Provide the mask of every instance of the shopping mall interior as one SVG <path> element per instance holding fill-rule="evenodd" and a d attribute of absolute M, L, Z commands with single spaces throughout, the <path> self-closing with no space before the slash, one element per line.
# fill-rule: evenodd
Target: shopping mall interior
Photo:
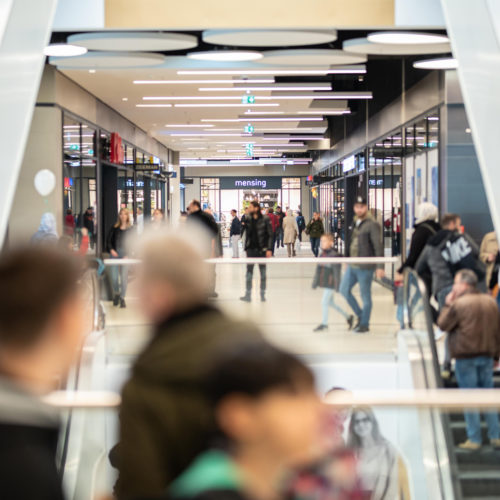
<path fill-rule="evenodd" d="M 66 500 L 176 498 L 168 480 L 158 492 L 149 484 L 140 492 L 124 486 L 140 473 L 126 475 L 123 457 L 127 389 L 134 377 L 143 377 L 148 390 L 182 393 L 165 414 L 142 417 L 157 429 L 172 416 L 191 424 L 199 407 L 193 404 L 186 416 L 180 412 L 192 389 L 182 377 L 193 370 L 194 354 L 180 370 L 179 379 L 148 380 L 144 370 L 145 353 L 154 346 L 162 321 L 152 321 L 145 290 L 146 253 L 115 245 L 116 232 L 131 230 L 138 248 L 156 231 L 178 250 L 165 249 L 163 272 L 171 278 L 186 268 L 186 280 L 171 286 L 189 289 L 187 272 L 197 266 L 184 239 L 193 216 L 193 199 L 218 232 L 203 263 L 210 272 L 210 298 L 203 307 L 221 312 L 236 330 L 254 325 L 268 344 L 294 356 L 315 376 L 315 390 L 342 419 L 339 438 L 359 466 L 348 494 L 346 469 L 321 492 L 273 491 L 272 495 L 241 496 L 250 500 L 312 499 L 345 500 L 467 500 L 500 498 L 500 439 L 489 425 L 499 408 L 500 368 L 497 357 L 490 384 L 464 386 L 454 343 L 449 339 L 459 326 L 441 330 L 443 307 L 452 307 L 455 267 L 442 302 L 434 267 L 421 273 L 422 259 L 412 261 L 418 225 L 428 225 L 430 233 L 418 252 L 423 256 L 444 214 L 455 214 L 455 233 L 486 267 L 473 286 L 497 275 L 500 256 L 494 231 L 500 227 L 500 206 L 495 117 L 499 114 L 500 7 L 490 0 L 320 0 L 256 1 L 144 0 L 8 0 L 0 8 L 0 143 L 5 151 L 0 189 L 0 238 L 6 251 L 22 248 L 48 236 L 91 263 L 82 278 L 88 326 L 76 360 L 42 402 L 58 412 L 60 423 L 55 461 Z M 265 214 L 281 211 L 286 218 L 264 217 L 272 231 L 271 246 L 260 243 L 260 228 L 253 229 L 252 203 Z M 189 352 L 204 349 L 199 336 L 200 345 L 181 343 L 160 362 L 173 371 Z M 489 411 L 477 431 L 485 444 L 473 447 L 471 407 Z M 128 467 L 142 471 L 141 454 L 150 444 L 146 433 L 137 441 L 138 457 Z M 365 441 L 356 421 L 370 423 L 374 440 Z M 373 228 L 367 248 L 361 235 L 365 216 Z M 202 254 L 203 236 L 192 233 L 188 239 Z M 158 432 L 156 446 L 169 449 L 168 435 Z M 335 284 L 321 282 L 326 268 Z M 185 310 L 180 308 L 172 323 L 181 321 Z M 246 230 L 235 228 L 234 213 Z M 484 251 L 488 236 L 496 246 Z M 210 319 L 205 332 L 216 335 Z M 0 443 L 0 459 L 9 460 Z M 323 223 L 316 235 L 315 217 Z M 181 335 L 191 336 L 188 322 Z"/>

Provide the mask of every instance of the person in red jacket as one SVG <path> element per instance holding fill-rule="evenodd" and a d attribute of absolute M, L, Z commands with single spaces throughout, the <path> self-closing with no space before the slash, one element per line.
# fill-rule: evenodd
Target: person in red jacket
<path fill-rule="evenodd" d="M 64 221 L 64 234 L 71 237 L 72 238 L 74 237 L 75 227 L 75 219 L 71 209 L 67 209 Z"/>
<path fill-rule="evenodd" d="M 272 253 L 274 256 L 274 249 L 276 241 L 276 232 L 278 228 L 280 223 L 279 218 L 275 213 L 274 215 L 274 208 L 270 207 L 267 212 L 267 214 L 271 222 L 271 224 L 273 232 L 273 242 Z"/>

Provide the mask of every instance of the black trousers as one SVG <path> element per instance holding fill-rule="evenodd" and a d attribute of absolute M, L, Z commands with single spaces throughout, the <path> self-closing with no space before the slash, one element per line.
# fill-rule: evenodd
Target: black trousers
<path fill-rule="evenodd" d="M 251 294 L 253 280 L 254 264 L 248 264 L 246 274 L 246 290 L 247 294 Z M 267 279 L 266 276 L 266 264 L 259 264 L 260 278 L 261 278 L 260 287 L 261 293 L 265 292 Z M 265 252 L 257 249 L 247 249 L 247 258 L 265 258 Z"/>

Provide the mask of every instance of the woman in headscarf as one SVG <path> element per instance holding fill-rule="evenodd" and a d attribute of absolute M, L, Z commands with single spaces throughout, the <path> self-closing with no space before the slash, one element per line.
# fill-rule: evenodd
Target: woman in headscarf
<path fill-rule="evenodd" d="M 36 233 L 31 237 L 31 243 L 39 245 L 52 244 L 56 245 L 59 239 L 55 217 L 52 213 L 48 212 L 42 215 L 39 227 Z"/>
<path fill-rule="evenodd" d="M 433 204 L 429 202 L 423 202 L 416 208 L 417 218 L 415 222 L 413 235 L 411 240 L 409 252 L 407 257 L 398 271 L 399 274 L 402 274 L 405 268 L 408 267 L 413 269 L 418 259 L 429 239 L 437 233 L 441 229 L 438 221 L 438 208 Z M 431 275 L 427 276 L 421 276 L 430 291 Z M 398 278 L 402 279 L 402 275 Z M 395 280 L 398 280 L 397 275 Z"/>

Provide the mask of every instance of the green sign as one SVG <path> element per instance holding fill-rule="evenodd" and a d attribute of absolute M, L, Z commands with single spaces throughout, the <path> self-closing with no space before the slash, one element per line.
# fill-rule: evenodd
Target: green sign
<path fill-rule="evenodd" d="M 78 151 L 79 149 L 79 145 L 75 144 L 71 144 L 70 146 L 70 150 L 73 151 Z"/>
<path fill-rule="evenodd" d="M 252 133 L 250 134 L 254 133 L 254 126 L 250 124 L 248 124 L 248 125 L 244 127 L 244 132 L 247 133 Z"/>
<path fill-rule="evenodd" d="M 92 156 L 94 155 L 94 151 L 93 149 L 89 149 L 88 152 L 89 155 Z"/>
<path fill-rule="evenodd" d="M 246 147 L 246 155 L 250 157 L 253 157 L 253 144 L 247 144 Z"/>
<path fill-rule="evenodd" d="M 250 94 L 242 96 L 242 104 L 254 104 L 255 102 L 255 96 Z"/>

